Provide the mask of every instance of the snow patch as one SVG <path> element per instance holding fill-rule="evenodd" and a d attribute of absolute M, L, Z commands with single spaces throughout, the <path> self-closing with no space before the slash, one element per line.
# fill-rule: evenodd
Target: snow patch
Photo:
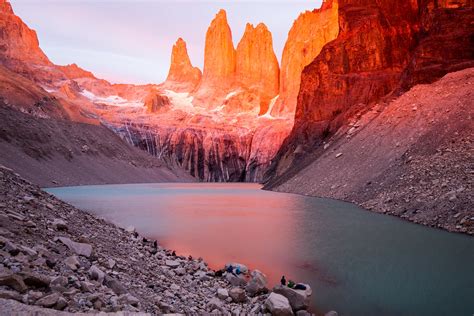
<path fill-rule="evenodd" d="M 165 95 L 169 98 L 171 103 L 174 108 L 188 109 L 193 108 L 193 103 L 192 105 L 193 97 L 194 96 L 190 96 L 187 92 L 180 93 L 170 90 L 165 90 Z"/>
<path fill-rule="evenodd" d="M 42 86 L 43 90 L 44 90 L 49 93 L 53 93 L 57 91 L 58 90 L 53 89 L 49 89 L 49 88 Z"/>
<path fill-rule="evenodd" d="M 142 107 L 144 103 L 138 100 L 128 100 L 116 95 L 114 95 L 106 97 L 101 97 L 96 95 L 90 91 L 89 91 L 85 89 L 84 90 L 80 92 L 83 96 L 95 103 L 100 103 L 112 106 L 127 107 Z"/>
<path fill-rule="evenodd" d="M 271 115 L 271 113 L 276 102 L 279 97 L 279 95 L 278 95 L 271 99 L 271 100 L 269 104 L 269 107 L 267 111 L 264 115 L 263 115 L 259 117 L 273 119 L 275 118 Z"/>
<path fill-rule="evenodd" d="M 237 90 L 233 90 L 235 91 L 232 91 L 226 95 L 225 99 L 226 101 L 233 97 L 234 96 L 240 92 Z"/>

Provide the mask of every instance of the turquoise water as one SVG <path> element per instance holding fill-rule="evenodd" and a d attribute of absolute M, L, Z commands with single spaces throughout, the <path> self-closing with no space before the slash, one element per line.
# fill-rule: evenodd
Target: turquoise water
<path fill-rule="evenodd" d="M 283 273 L 289 279 L 310 284 L 313 289 L 313 311 L 319 313 L 335 310 L 342 315 L 474 315 L 474 238 L 416 225 L 393 217 L 367 212 L 352 204 L 332 200 L 263 191 L 255 184 L 202 184 L 144 184 L 88 186 L 47 189 L 47 191 L 76 206 L 124 226 L 134 225 L 142 235 L 158 239 L 162 245 L 185 255 L 202 256 L 213 268 L 221 267 L 225 262 L 236 261 L 261 270 L 268 275 L 272 284 L 276 284 Z"/>

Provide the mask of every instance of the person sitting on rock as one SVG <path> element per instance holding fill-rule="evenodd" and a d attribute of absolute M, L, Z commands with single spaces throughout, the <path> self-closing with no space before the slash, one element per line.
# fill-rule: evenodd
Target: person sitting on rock
<path fill-rule="evenodd" d="M 285 276 L 282 276 L 281 281 L 281 285 L 286 286 L 286 281 Z"/>
<path fill-rule="evenodd" d="M 231 273 L 233 273 L 233 266 L 231 265 L 229 265 L 226 270 L 226 272 Z"/>
<path fill-rule="evenodd" d="M 238 275 L 240 275 L 242 273 L 240 267 L 237 266 L 235 270 L 235 274 Z"/>

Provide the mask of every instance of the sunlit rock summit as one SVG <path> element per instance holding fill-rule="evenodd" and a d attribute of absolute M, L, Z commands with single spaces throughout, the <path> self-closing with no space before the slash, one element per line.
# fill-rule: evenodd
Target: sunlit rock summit
<path fill-rule="evenodd" d="M 172 49 L 171 62 L 168 75 L 163 87 L 179 92 L 184 91 L 192 91 L 200 82 L 202 75 L 201 71 L 198 67 L 193 67 L 189 58 L 185 41 L 181 38 L 179 38 L 174 45 Z"/>

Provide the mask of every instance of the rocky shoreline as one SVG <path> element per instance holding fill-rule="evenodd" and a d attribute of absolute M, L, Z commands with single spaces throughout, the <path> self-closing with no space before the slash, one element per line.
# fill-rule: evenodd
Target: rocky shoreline
<path fill-rule="evenodd" d="M 312 289 L 296 290 L 283 286 L 276 286 L 270 293 L 265 275 L 258 270 L 250 271 L 244 266 L 240 265 L 241 274 L 210 270 L 202 258 L 183 257 L 159 246 L 156 241 L 140 236 L 133 228 L 123 229 L 61 201 L 25 180 L 8 168 L 0 166 L 0 282 L 0 314 L 61 315 L 68 313 L 112 313 L 123 312 L 130 315 L 146 313 L 151 315 L 172 313 L 189 314 L 208 314 L 239 315 L 243 314 L 310 315 L 307 310 Z"/>

